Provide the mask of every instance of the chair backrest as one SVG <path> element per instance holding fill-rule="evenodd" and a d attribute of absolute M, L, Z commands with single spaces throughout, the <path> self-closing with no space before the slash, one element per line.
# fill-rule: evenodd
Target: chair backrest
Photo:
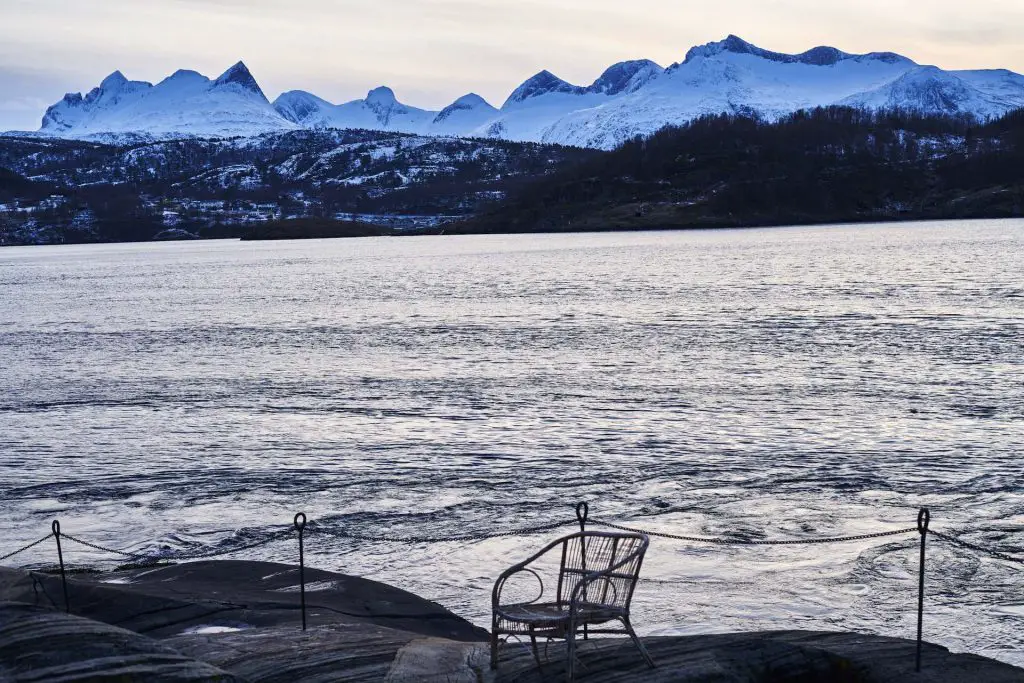
<path fill-rule="evenodd" d="M 643 559 L 649 543 L 647 536 L 640 534 L 587 531 L 573 534 L 564 538 L 562 544 L 562 554 L 557 593 L 558 604 L 565 605 L 570 602 L 577 585 L 585 576 L 594 572 L 603 572 L 603 576 L 582 589 L 579 599 L 586 603 L 621 608 L 628 610 L 639 575 Z"/>

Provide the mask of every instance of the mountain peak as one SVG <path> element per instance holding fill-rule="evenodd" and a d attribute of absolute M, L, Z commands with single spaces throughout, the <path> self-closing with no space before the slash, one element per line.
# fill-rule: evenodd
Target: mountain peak
<path fill-rule="evenodd" d="M 195 70 L 185 69 L 178 69 L 160 82 L 162 84 L 170 82 L 176 82 L 196 80 L 208 81 L 210 80 Z"/>
<path fill-rule="evenodd" d="M 591 92 L 595 92 L 613 95 L 623 92 L 632 92 L 663 71 L 663 68 L 653 61 L 645 59 L 620 62 L 613 65 L 604 71 L 587 90 Z"/>
<path fill-rule="evenodd" d="M 366 98 L 366 102 L 370 104 L 390 105 L 396 103 L 397 99 L 393 90 L 386 86 L 380 86 L 369 91 Z"/>
<path fill-rule="evenodd" d="M 456 99 L 453 105 L 470 108 L 483 105 L 490 106 L 483 97 L 475 93 L 469 93 Z"/>
<path fill-rule="evenodd" d="M 771 61 L 782 63 L 799 63 L 818 66 L 828 66 L 854 56 L 829 46 L 819 46 L 798 54 L 791 54 L 775 52 L 763 49 L 731 33 L 725 39 L 692 48 L 687 53 L 684 63 L 700 57 L 708 58 L 725 53 L 753 55 Z"/>
<path fill-rule="evenodd" d="M 498 111 L 483 98 L 475 93 L 469 93 L 459 98 L 439 112 L 433 120 L 435 124 L 448 120 L 459 112 L 471 112 L 476 116 L 489 117 Z"/>
<path fill-rule="evenodd" d="M 123 98 L 152 87 L 151 83 L 130 81 L 119 71 L 115 71 L 102 80 L 98 87 L 94 88 L 85 96 L 84 103 L 91 107 L 96 105 L 111 106 L 118 104 Z"/>
<path fill-rule="evenodd" d="M 265 96 L 255 79 L 243 61 L 238 61 L 215 80 L 213 86 L 216 87 L 232 84 L 239 86 L 258 95 L 262 99 L 266 100 Z"/>
<path fill-rule="evenodd" d="M 757 52 L 761 50 L 754 45 L 733 34 L 729 34 L 724 40 L 710 42 L 700 46 L 695 46 L 688 51 L 685 62 L 695 57 L 711 57 L 726 52 L 738 54 L 749 54 Z"/>
<path fill-rule="evenodd" d="M 101 81 L 99 88 L 107 91 L 119 88 L 129 81 L 127 79 L 119 70 L 116 70 Z"/>
<path fill-rule="evenodd" d="M 559 78 L 547 70 L 542 70 L 530 78 L 513 91 L 506 101 L 504 106 L 514 103 L 521 102 L 527 99 L 550 93 L 556 92 L 576 94 L 584 90 L 580 87 L 571 84 Z"/>
<path fill-rule="evenodd" d="M 287 120 L 302 125 L 307 118 L 316 115 L 323 110 L 335 106 L 328 102 L 308 92 L 299 90 L 294 90 L 280 94 L 272 104 L 273 108 Z"/>
<path fill-rule="evenodd" d="M 889 64 L 905 63 L 911 65 L 916 65 L 914 61 L 900 54 L 892 52 L 872 52 L 858 57 L 859 60 L 868 60 L 881 62 Z"/>
<path fill-rule="evenodd" d="M 720 43 L 724 49 L 731 52 L 744 53 L 759 50 L 760 48 L 734 34 L 730 34 Z"/>
<path fill-rule="evenodd" d="M 796 56 L 798 61 L 802 63 L 820 66 L 825 66 L 834 64 L 852 56 L 831 46 L 818 46 L 804 52 Z"/>

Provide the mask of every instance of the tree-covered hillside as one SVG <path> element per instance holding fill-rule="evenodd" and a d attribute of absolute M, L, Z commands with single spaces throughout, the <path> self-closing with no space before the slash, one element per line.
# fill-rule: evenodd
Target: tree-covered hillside
<path fill-rule="evenodd" d="M 632 140 L 616 150 L 565 166 L 555 174 L 531 185 L 448 231 L 477 232 L 601 230 L 647 228 L 723 227 L 821 222 L 972 217 L 1024 216 L 1024 110 L 983 125 L 970 118 L 924 117 L 900 112 L 872 113 L 846 108 L 830 108 L 798 113 L 776 123 L 735 116 L 706 117 L 680 127 L 665 129 L 648 138 Z"/>
<path fill-rule="evenodd" d="M 356 130 L 316 130 L 227 139 L 140 140 L 118 145 L 36 136 L 0 137 L 0 244 L 148 240 L 156 237 L 227 237 L 251 234 L 251 226 L 300 220 L 299 225 L 360 221 L 400 229 L 431 226 L 465 216 L 526 182 L 551 172 L 566 162 L 599 153 L 560 146 Z"/>

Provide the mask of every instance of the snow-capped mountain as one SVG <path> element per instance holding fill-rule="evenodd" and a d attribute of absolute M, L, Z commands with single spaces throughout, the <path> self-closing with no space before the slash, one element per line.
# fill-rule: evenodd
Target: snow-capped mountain
<path fill-rule="evenodd" d="M 726 113 L 757 115 L 771 119 L 802 109 L 839 103 L 853 95 L 883 87 L 916 67 L 911 60 L 892 53 L 853 55 L 822 46 L 797 55 L 768 52 L 730 35 L 726 40 L 692 48 L 682 63 L 674 64 L 648 79 L 642 86 L 630 92 L 608 98 L 596 106 L 579 107 L 567 112 L 545 129 L 540 139 L 584 146 L 608 148 L 637 135 L 645 135 L 671 124 L 679 124 L 703 115 Z M 927 107 L 917 107 L 913 101 L 904 106 L 930 111 Z M 1024 89 L 1020 100 L 1024 104 Z"/>
<path fill-rule="evenodd" d="M 147 82 L 129 81 L 119 72 L 113 73 L 86 95 L 69 94 L 48 109 L 43 118 L 41 132 L 72 138 L 80 138 L 109 133 L 124 133 L 168 137 L 197 135 L 216 136 L 246 136 L 298 128 L 295 124 L 282 118 L 274 109 L 245 65 L 240 61 L 213 81 L 195 71 L 179 70 L 156 85 Z"/>
<path fill-rule="evenodd" d="M 439 112 L 420 109 L 400 103 L 391 88 L 379 87 L 370 91 L 365 99 L 334 105 L 305 91 L 290 91 L 279 96 L 273 105 L 284 118 L 300 126 L 315 129 L 331 128 L 376 130 L 423 134 L 464 136 L 494 119 L 499 111 L 474 92 L 463 96 Z"/>
<path fill-rule="evenodd" d="M 913 68 L 896 79 L 876 89 L 857 94 L 844 99 L 839 104 L 863 108 L 880 109 L 900 107 L 907 108 L 907 103 L 916 103 L 913 108 L 925 111 L 955 114 L 973 114 L 983 118 L 1001 115 L 1007 110 L 1022 107 L 1020 94 L 1024 86 L 1024 77 L 1007 72 L 1005 78 L 993 78 L 991 72 L 977 71 L 946 72 L 932 66 Z"/>
<path fill-rule="evenodd" d="M 690 49 L 683 61 L 664 68 L 646 59 L 615 63 L 589 86 L 574 85 L 544 70 L 516 87 L 499 110 L 475 94 L 465 95 L 438 112 L 402 104 L 389 87 L 371 90 L 366 98 L 336 105 L 305 91 L 287 91 L 270 104 L 241 61 L 214 81 L 190 71 L 180 71 L 156 85 L 128 80 L 117 71 L 86 95 L 70 94 L 46 111 L 41 132 L 72 138 L 134 134 L 155 137 L 248 135 L 283 130 L 341 128 L 559 143 L 609 149 L 627 139 L 708 114 L 739 113 L 773 119 L 801 109 L 837 104 L 870 109 L 900 108 L 930 114 L 971 114 L 986 119 L 1024 106 L 1024 76 L 1004 70 L 945 71 L 888 51 L 854 55 L 831 47 L 817 47 L 797 55 L 767 51 L 734 36 Z"/>
<path fill-rule="evenodd" d="M 366 98 L 337 105 L 333 105 L 309 93 L 302 91 L 292 91 L 281 95 L 272 105 L 281 116 L 299 126 L 309 128 L 363 129 L 415 133 L 425 132 L 436 113 L 405 105 L 399 102 L 389 87 L 378 87 L 368 93 Z"/>
<path fill-rule="evenodd" d="M 475 93 L 470 93 L 459 98 L 453 103 L 436 114 L 432 120 L 429 128 L 430 132 L 443 134 L 458 135 L 477 130 L 493 120 L 499 111 Z"/>

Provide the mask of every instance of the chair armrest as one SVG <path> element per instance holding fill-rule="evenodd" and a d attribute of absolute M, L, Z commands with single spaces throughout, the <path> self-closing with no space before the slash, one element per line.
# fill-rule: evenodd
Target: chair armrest
<path fill-rule="evenodd" d="M 524 572 L 532 574 L 537 579 L 539 586 L 539 591 L 537 596 L 530 600 L 519 604 L 530 604 L 538 602 L 544 596 L 544 582 L 540 575 L 534 570 L 527 567 L 521 567 L 503 575 L 496 582 L 492 595 L 492 608 L 496 608 L 500 606 L 501 593 L 504 587 L 506 580 L 516 574 Z"/>
<path fill-rule="evenodd" d="M 514 574 L 524 571 L 528 571 L 532 573 L 537 577 L 541 584 L 541 596 L 543 593 L 543 582 L 535 571 L 529 569 L 529 565 L 539 559 L 550 551 L 564 543 L 564 539 L 558 539 L 548 545 L 525 560 L 514 565 L 503 571 L 496 580 L 492 592 L 492 607 L 497 607 L 500 603 L 500 595 L 506 581 Z M 532 603 L 539 599 L 540 595 Z"/>

